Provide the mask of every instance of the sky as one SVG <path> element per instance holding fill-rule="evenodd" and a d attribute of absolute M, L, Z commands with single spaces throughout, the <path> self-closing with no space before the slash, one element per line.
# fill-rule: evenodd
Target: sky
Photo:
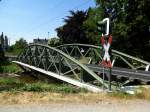
<path fill-rule="evenodd" d="M 2 0 L 0 3 L 0 35 L 2 31 L 5 35 L 9 36 L 8 37 L 10 42 L 10 44 L 14 44 L 16 40 L 20 40 L 18 39 L 23 38 L 28 42 L 32 42 L 34 38 L 46 38 L 57 37 L 57 33 L 56 33 L 55 29 L 63 25 L 64 23 L 63 18 L 66 18 L 66 16 L 70 15 L 69 11 L 71 10 L 75 11 L 77 10 L 81 10 L 85 11 L 90 7 L 95 7 L 95 3 L 94 0 Z"/>

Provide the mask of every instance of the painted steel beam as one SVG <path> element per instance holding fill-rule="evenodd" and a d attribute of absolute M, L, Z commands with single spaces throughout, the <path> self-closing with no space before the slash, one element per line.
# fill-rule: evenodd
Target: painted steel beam
<path fill-rule="evenodd" d="M 50 76 L 55 78 L 69 83 L 76 86 L 87 89 L 88 90 L 94 92 L 101 92 L 104 91 L 100 88 L 93 85 L 88 84 L 83 82 L 80 82 L 78 81 L 65 76 L 60 75 L 49 71 L 45 71 L 44 69 L 38 68 L 24 63 L 16 61 L 13 61 L 13 63 L 15 63 L 21 66 L 26 67 L 39 72 Z"/>
<path fill-rule="evenodd" d="M 108 88 L 108 84 L 107 83 L 103 83 L 103 79 L 102 79 L 96 74 L 86 66 L 80 63 L 79 61 L 68 55 L 62 51 L 53 47 L 48 46 L 46 45 L 36 44 L 32 44 L 27 47 L 37 46 L 40 46 L 46 48 L 47 48 L 56 52 L 68 59 L 75 63 L 84 70 L 92 76 L 102 84 L 104 84 L 105 87 Z"/>

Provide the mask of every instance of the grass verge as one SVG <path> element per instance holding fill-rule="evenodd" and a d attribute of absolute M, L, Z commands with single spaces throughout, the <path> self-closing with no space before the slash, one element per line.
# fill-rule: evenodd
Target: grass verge
<path fill-rule="evenodd" d="M 0 73 L 16 73 L 22 71 L 21 68 L 16 65 L 17 64 L 11 63 L 7 63 L 9 64 L 1 65 L 0 68 Z"/>
<path fill-rule="evenodd" d="M 150 88 L 139 87 L 136 91 L 135 89 L 135 94 L 131 95 L 132 94 L 128 94 L 124 92 L 115 92 L 108 94 L 111 98 L 112 97 L 120 99 L 127 99 L 125 100 L 134 99 L 138 99 L 149 100 L 150 102 Z"/>
<path fill-rule="evenodd" d="M 1 100 L 0 104 L 21 104 L 36 103 L 40 103 L 59 102 L 77 102 L 86 103 L 93 102 L 91 103 L 104 102 L 112 103 L 115 102 L 124 102 L 126 103 L 128 101 L 138 99 L 146 100 L 150 100 L 150 89 L 143 88 L 139 88 L 135 95 L 131 95 L 124 93 L 120 92 L 106 93 L 91 93 L 84 89 L 75 88 L 75 87 L 64 84 L 50 84 L 42 82 L 32 82 L 28 83 L 21 80 L 17 78 L 11 77 L 0 77 L 0 100 Z"/>
<path fill-rule="evenodd" d="M 1 92 L 4 91 L 16 92 L 17 91 L 26 91 L 31 92 L 29 91 L 34 92 L 50 92 L 65 93 L 73 93 L 86 92 L 86 90 L 84 89 L 79 88 L 75 88 L 75 87 L 64 84 L 50 84 L 42 82 L 38 81 L 40 82 L 35 82 L 31 83 L 23 82 L 19 79 L 17 79 L 14 77 L 1 77 L 0 80 L 0 90 Z"/>

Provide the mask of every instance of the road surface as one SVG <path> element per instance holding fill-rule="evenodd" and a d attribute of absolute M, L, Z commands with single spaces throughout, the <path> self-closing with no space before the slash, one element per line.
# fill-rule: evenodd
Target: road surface
<path fill-rule="evenodd" d="M 62 102 L 53 102 L 45 104 L 24 104 L 18 105 L 20 104 L 12 105 L 0 105 L 0 112 L 150 112 L 150 101 L 140 100 L 131 100 L 133 101 L 121 102 L 108 102 L 103 101 L 92 103 L 83 103 L 85 102 L 80 103 Z"/>

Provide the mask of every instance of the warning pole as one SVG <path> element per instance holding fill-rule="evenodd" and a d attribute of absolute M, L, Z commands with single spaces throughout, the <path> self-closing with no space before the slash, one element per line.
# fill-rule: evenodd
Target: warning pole
<path fill-rule="evenodd" d="M 109 29 L 110 25 L 110 19 L 109 18 L 105 18 L 101 21 L 99 21 L 99 24 L 103 24 L 100 26 L 102 26 L 106 29 L 104 30 L 103 31 L 101 36 L 103 37 L 99 38 L 100 41 L 101 39 L 101 44 L 103 48 L 104 52 L 104 57 L 103 55 L 102 63 L 103 69 L 105 69 L 105 67 L 109 69 L 109 74 L 108 79 L 109 83 L 108 90 L 111 91 L 111 82 L 112 70 L 111 57 L 109 53 L 109 49 L 111 45 L 112 41 L 112 36 L 110 34 L 110 27 Z M 98 28 L 101 29 L 103 28 Z M 102 71 L 104 72 L 104 70 Z M 104 75 L 104 73 L 102 74 Z"/>

